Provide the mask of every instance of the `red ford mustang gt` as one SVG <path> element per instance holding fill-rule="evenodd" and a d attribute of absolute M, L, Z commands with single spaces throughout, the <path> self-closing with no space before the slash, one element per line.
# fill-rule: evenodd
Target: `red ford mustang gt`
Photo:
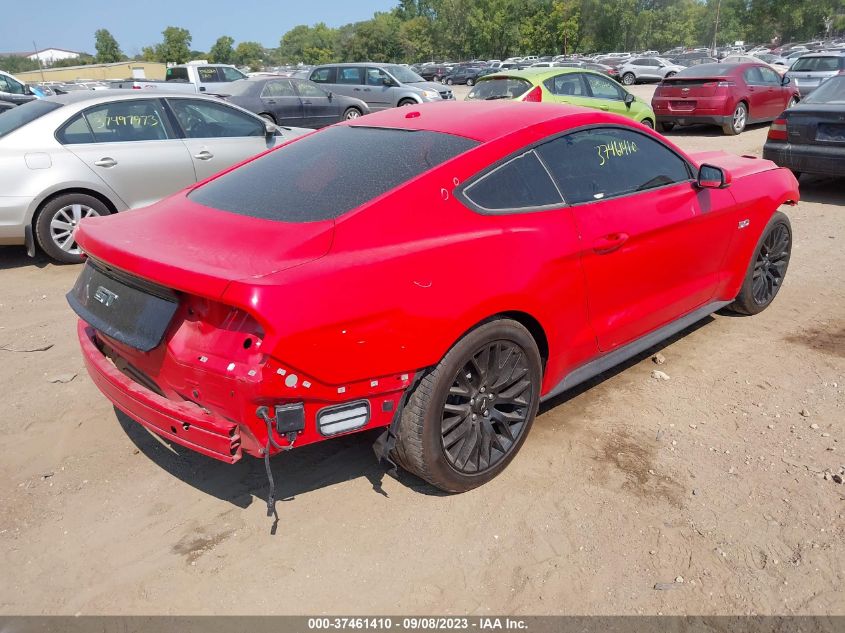
<path fill-rule="evenodd" d="M 247 454 L 265 457 L 283 450 L 366 429 L 386 427 L 377 445 L 383 455 L 444 490 L 465 491 L 501 473 L 524 442 L 540 403 L 644 350 L 724 306 L 742 314 L 755 314 L 771 304 L 785 277 L 792 241 L 790 222 L 777 208 L 799 200 L 793 174 L 768 161 L 716 152 L 688 155 L 654 132 L 625 118 L 575 107 L 502 102 L 449 102 L 390 110 L 304 136 L 147 208 L 84 221 L 75 237 L 89 258 L 67 299 L 80 317 L 78 333 L 88 371 L 99 388 L 117 407 L 159 436 L 229 463 Z"/>

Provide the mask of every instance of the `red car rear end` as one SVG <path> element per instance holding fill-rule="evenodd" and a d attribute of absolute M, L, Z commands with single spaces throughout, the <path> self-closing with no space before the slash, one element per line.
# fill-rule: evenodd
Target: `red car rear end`
<path fill-rule="evenodd" d="M 658 84 L 652 100 L 652 106 L 657 117 L 658 127 L 666 131 L 677 125 L 707 124 L 722 127 L 725 134 L 739 134 L 747 124 L 774 120 L 783 110 L 798 99 L 797 91 L 764 64 L 717 64 L 695 65 Z"/>

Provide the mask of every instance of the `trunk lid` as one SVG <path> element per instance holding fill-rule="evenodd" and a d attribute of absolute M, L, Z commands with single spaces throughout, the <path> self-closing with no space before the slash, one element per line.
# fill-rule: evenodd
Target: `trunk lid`
<path fill-rule="evenodd" d="M 255 218 L 209 208 L 193 202 L 180 193 L 150 207 L 123 212 L 111 216 L 85 219 L 77 230 L 76 241 L 88 255 L 109 265 L 170 288 L 213 299 L 220 298 L 231 281 L 264 276 L 312 261 L 325 255 L 330 248 L 334 230 L 334 220 L 294 223 Z"/>
<path fill-rule="evenodd" d="M 803 104 L 799 104 L 785 111 L 782 116 L 787 122 L 787 128 L 788 142 L 792 143 L 818 145 L 845 146 L 845 108 L 841 105 L 829 104 Z"/>

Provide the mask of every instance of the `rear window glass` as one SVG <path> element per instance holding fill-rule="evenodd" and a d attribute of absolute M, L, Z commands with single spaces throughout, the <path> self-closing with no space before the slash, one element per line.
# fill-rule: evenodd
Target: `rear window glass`
<path fill-rule="evenodd" d="M 802 103 L 814 103 L 845 104 L 845 76 L 835 76 L 825 81 L 815 90 L 809 95 L 802 100 Z"/>
<path fill-rule="evenodd" d="M 725 68 L 724 64 L 714 63 L 716 64 L 701 64 L 683 69 L 674 76 L 680 78 L 693 77 L 720 77 L 725 76 L 732 71 L 730 68 Z"/>
<path fill-rule="evenodd" d="M 188 73 L 188 69 L 184 67 L 175 67 L 171 68 L 168 68 L 166 72 L 166 81 L 175 81 L 186 82 L 189 80 Z"/>
<path fill-rule="evenodd" d="M 507 77 L 497 77 L 479 81 L 466 97 L 467 100 L 479 100 L 512 99 L 518 98 L 531 88 L 532 84 L 528 81 L 521 78 Z"/>
<path fill-rule="evenodd" d="M 476 146 L 477 142 L 466 138 L 433 132 L 360 127 L 332 127 L 295 141 L 212 181 L 190 193 L 188 198 L 202 205 L 251 217 L 288 222 L 308 222 L 336 218 L 413 178 Z"/>
<path fill-rule="evenodd" d="M 845 56 L 842 57 L 834 56 L 828 57 L 801 57 L 794 62 L 791 68 L 792 71 L 813 72 L 836 72 L 845 66 Z"/>
<path fill-rule="evenodd" d="M 10 109 L 4 112 L 0 118 L 0 137 L 5 136 L 29 123 L 54 110 L 62 107 L 62 104 L 43 100 L 36 100 Z"/>

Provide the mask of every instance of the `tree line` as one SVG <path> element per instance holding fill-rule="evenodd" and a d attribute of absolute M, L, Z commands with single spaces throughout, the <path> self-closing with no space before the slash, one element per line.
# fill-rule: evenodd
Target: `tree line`
<path fill-rule="evenodd" d="M 254 40 L 237 43 L 228 35 L 220 36 L 208 52 L 191 49 L 192 37 L 187 29 L 168 25 L 162 33 L 162 42 L 143 48 L 135 60 L 181 63 L 201 58 L 220 63 L 230 63 L 255 69 L 268 65 L 360 60 L 406 62 L 430 60 L 501 59 L 516 55 L 666 49 L 677 46 L 720 46 L 738 41 L 758 43 L 801 41 L 845 32 L 845 0 L 400 0 L 392 11 L 375 13 L 371 19 L 334 28 L 322 23 L 296 26 L 281 37 L 277 48 L 266 48 Z M 56 62 L 53 66 L 116 62 L 128 60 L 110 31 L 101 28 L 95 32 L 95 54 Z M 37 68 L 37 62 L 24 58 L 0 57 L 0 66 L 13 73 Z"/>

